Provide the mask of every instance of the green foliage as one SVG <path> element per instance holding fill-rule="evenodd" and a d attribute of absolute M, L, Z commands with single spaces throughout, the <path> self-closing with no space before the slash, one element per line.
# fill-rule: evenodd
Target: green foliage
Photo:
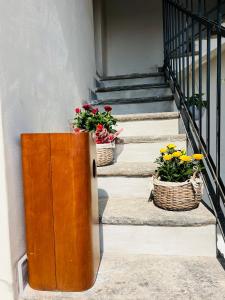
<path fill-rule="evenodd" d="M 203 98 L 204 94 L 203 93 L 201 94 L 196 93 L 191 96 L 192 97 L 187 98 L 188 105 L 191 106 L 195 106 L 199 109 L 204 107 L 205 109 L 207 106 L 207 101 L 204 99 Z"/>

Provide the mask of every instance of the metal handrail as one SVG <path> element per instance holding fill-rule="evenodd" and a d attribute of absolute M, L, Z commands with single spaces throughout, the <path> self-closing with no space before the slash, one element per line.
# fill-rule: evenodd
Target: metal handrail
<path fill-rule="evenodd" d="M 197 14 L 192 12 L 189 8 L 189 1 L 186 0 L 186 6 L 180 5 L 178 1 L 172 0 L 163 0 L 163 17 L 164 39 L 164 68 L 168 78 L 173 82 L 174 90 L 179 94 L 179 101 L 177 104 L 184 122 L 186 132 L 194 150 L 202 152 L 205 156 L 205 169 L 203 176 L 208 191 L 212 206 L 215 215 L 223 237 L 225 241 L 225 180 L 221 174 L 221 147 L 223 146 L 225 152 L 225 145 L 221 144 L 221 71 L 221 40 L 225 35 L 225 27 L 221 26 L 222 14 L 221 7 L 222 1 L 218 0 L 217 11 L 217 20 L 213 21 L 202 15 L 201 9 L 202 5 L 201 0 L 198 0 L 199 9 Z M 195 107 L 190 108 L 187 99 L 198 91 L 202 100 L 203 81 L 202 58 L 202 52 L 203 29 L 207 33 L 206 37 L 207 41 L 207 70 L 206 83 L 207 115 L 204 125 L 202 115 L 202 108 L 199 109 L 199 122 L 196 121 L 195 116 L 197 112 Z M 217 43 L 217 56 L 216 91 L 217 91 L 215 104 L 210 98 L 211 68 L 211 32 L 216 33 Z M 197 37 L 199 43 L 198 52 L 198 88 L 196 92 L 195 86 L 196 81 L 195 70 L 195 58 L 196 54 L 195 43 Z M 212 122 L 212 116 L 216 121 L 216 125 L 214 129 L 216 138 L 214 149 L 211 142 Z M 188 54 L 185 58 L 189 43 L 191 43 L 191 66 L 192 70 L 190 73 L 190 62 Z M 207 134 L 205 138 L 203 132 L 203 126 L 205 125 Z M 214 115 L 211 109 L 214 104 L 216 108 Z M 174 53 L 178 54 L 175 57 Z"/>

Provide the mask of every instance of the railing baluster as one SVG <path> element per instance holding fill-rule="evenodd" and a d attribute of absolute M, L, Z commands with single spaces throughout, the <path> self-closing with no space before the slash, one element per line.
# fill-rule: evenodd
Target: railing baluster
<path fill-rule="evenodd" d="M 179 45 L 178 49 L 179 65 L 179 85 L 181 86 L 182 84 L 181 79 L 182 81 L 181 63 L 181 54 L 182 56 L 181 49 L 181 27 L 180 16 L 180 12 L 179 10 L 177 11 L 178 15 L 178 45 Z"/>
<path fill-rule="evenodd" d="M 210 69 L 211 63 L 211 57 L 210 53 L 211 49 L 211 31 L 209 25 L 207 28 L 207 77 L 206 81 L 207 97 L 207 121 L 206 119 L 207 125 L 207 143 L 206 141 L 207 147 L 207 151 L 210 152 L 210 83 L 211 85 L 210 79 L 210 75 L 211 67 Z"/>
<path fill-rule="evenodd" d="M 196 94 L 195 93 L 195 32 L 194 34 L 195 27 L 194 18 L 192 18 L 191 34 L 191 38 L 192 56 L 192 95 Z M 195 108 L 193 105 L 192 108 L 193 119 L 195 119 Z M 193 9 L 193 1 L 191 1 L 191 9 Z"/>
<path fill-rule="evenodd" d="M 186 71 L 187 83 L 187 91 L 186 96 L 187 94 L 187 100 L 189 97 L 189 83 L 190 85 L 189 80 L 189 49 L 190 51 L 189 46 L 189 18 L 187 14 L 186 17 L 186 22 L 187 26 L 186 31 L 186 42 L 187 40 L 186 50 L 187 54 L 186 63 L 187 64 L 186 69 L 187 73 Z M 188 9 L 188 0 L 186 0 L 186 6 Z"/>
<path fill-rule="evenodd" d="M 220 179 L 220 163 L 221 149 L 220 145 L 221 127 L 221 36 L 220 31 L 217 35 L 217 99 L 216 120 L 216 174 L 218 179 Z M 221 0 L 218 0 L 217 24 L 219 25 L 219 28 L 221 28 Z M 217 184 L 217 196 L 218 206 L 220 201 L 219 189 Z"/>
<path fill-rule="evenodd" d="M 181 17 L 182 24 L 182 28 L 181 26 L 182 30 L 182 72 L 183 88 L 183 96 L 185 100 L 185 88 L 186 90 L 185 85 L 185 42 L 184 38 L 185 34 L 184 23 L 184 14 L 183 12 L 181 16 L 182 18 Z"/>
<path fill-rule="evenodd" d="M 199 79 L 199 95 L 201 102 L 202 100 L 202 26 L 200 22 L 199 22 L 198 26 L 199 36 L 199 40 L 198 38 L 199 44 Z M 202 106 L 200 106 L 199 111 L 199 126 L 200 136 L 202 136 Z M 201 15 L 202 9 L 202 5 L 201 0 L 199 0 L 198 3 L 198 13 L 200 17 Z"/>
<path fill-rule="evenodd" d="M 177 20 L 177 10 L 175 6 L 174 9 L 174 13 L 175 23 L 174 21 L 175 25 L 175 46 L 176 52 L 175 50 L 176 66 L 176 81 L 178 81 L 178 37 L 177 39 L 178 34 L 177 25 L 178 27 L 177 23 L 178 25 Z"/>

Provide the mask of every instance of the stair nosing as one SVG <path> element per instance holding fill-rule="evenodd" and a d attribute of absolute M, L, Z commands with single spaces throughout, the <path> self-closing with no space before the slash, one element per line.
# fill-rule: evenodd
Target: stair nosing
<path fill-rule="evenodd" d="M 137 178 L 152 177 L 155 173 L 156 166 L 154 162 L 148 162 L 144 163 L 140 162 L 119 162 L 107 166 L 99 167 L 97 169 L 97 176 L 100 177 L 133 177 Z"/>
<path fill-rule="evenodd" d="M 114 115 L 115 118 L 120 122 L 136 121 L 149 120 L 163 120 L 178 119 L 180 116 L 179 112 L 162 112 L 160 113 L 146 113 L 130 114 L 118 115 Z"/>
<path fill-rule="evenodd" d="M 104 105 L 109 104 L 113 105 L 138 103 L 152 103 L 157 102 L 172 101 L 174 100 L 174 96 L 172 94 L 168 96 L 157 96 L 147 97 L 129 98 L 117 98 L 101 100 L 102 99 L 96 100 L 90 103 L 94 106 L 97 105 Z"/>
<path fill-rule="evenodd" d="M 142 90 L 156 88 L 169 88 L 169 84 L 167 83 L 157 83 L 155 84 L 148 84 L 130 85 L 126 85 L 107 87 L 101 87 L 96 89 L 95 92 L 98 93 L 110 92 L 119 91 L 139 90 Z"/>
<path fill-rule="evenodd" d="M 112 80 L 129 79 L 141 78 L 154 77 L 164 77 L 164 73 L 162 72 L 153 72 L 149 73 L 140 73 L 124 74 L 112 76 L 107 76 L 100 78 L 100 81 L 108 81 Z"/>
<path fill-rule="evenodd" d="M 184 134 L 179 134 L 175 135 L 165 135 L 153 136 L 155 135 L 147 136 L 124 136 L 117 138 L 116 144 L 122 144 L 147 143 L 169 142 L 180 141 L 186 141 L 187 139 L 186 135 Z"/>

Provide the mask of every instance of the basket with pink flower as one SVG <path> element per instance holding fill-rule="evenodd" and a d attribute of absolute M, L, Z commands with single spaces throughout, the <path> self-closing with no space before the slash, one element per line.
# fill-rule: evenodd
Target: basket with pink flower
<path fill-rule="evenodd" d="M 199 154 L 187 155 L 185 150 L 176 150 L 176 145 L 170 144 L 160 150 L 161 154 L 159 158 L 156 161 L 158 167 L 153 182 L 154 188 L 153 192 L 154 200 L 154 204 L 159 207 L 167 210 L 180 211 L 190 210 L 198 207 L 202 198 L 203 184 L 200 175 L 200 173 L 203 168 L 203 162 L 202 164 L 203 155 Z"/>
<path fill-rule="evenodd" d="M 97 107 L 93 108 L 90 104 L 83 104 L 83 109 L 77 108 L 75 110 L 75 115 L 73 123 L 73 129 L 76 134 L 82 131 L 87 131 L 93 133 L 93 138 L 95 139 L 96 143 L 97 157 L 96 162 L 97 166 L 103 166 L 111 164 L 113 162 L 114 156 L 115 141 L 117 137 L 122 130 L 122 129 L 117 131 L 116 129 L 117 120 L 113 117 L 112 112 L 112 107 L 108 105 L 104 105 L 104 111 L 99 111 Z"/>

